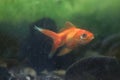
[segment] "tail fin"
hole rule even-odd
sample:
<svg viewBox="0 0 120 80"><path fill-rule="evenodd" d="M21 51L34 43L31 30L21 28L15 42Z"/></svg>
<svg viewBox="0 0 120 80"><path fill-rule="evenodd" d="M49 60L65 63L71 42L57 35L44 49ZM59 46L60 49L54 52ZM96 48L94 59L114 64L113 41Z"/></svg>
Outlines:
<svg viewBox="0 0 120 80"><path fill-rule="evenodd" d="M36 26L35 25L34 29L39 31L48 36L49 37L50 37L54 40L58 38L58 34L52 31L47 29L43 29Z"/></svg>
<svg viewBox="0 0 120 80"><path fill-rule="evenodd" d="M59 46L61 42L61 40L58 34L50 30L46 29L44 29L40 28L36 26L34 28L39 31L41 32L52 39L53 39L53 46L51 51L49 55L47 56L50 58L52 58L54 55L56 50ZM59 41L59 39L60 39L60 40Z"/></svg>
<svg viewBox="0 0 120 80"><path fill-rule="evenodd" d="M39 31L43 31L43 29L38 27L35 25L34 29Z"/></svg>

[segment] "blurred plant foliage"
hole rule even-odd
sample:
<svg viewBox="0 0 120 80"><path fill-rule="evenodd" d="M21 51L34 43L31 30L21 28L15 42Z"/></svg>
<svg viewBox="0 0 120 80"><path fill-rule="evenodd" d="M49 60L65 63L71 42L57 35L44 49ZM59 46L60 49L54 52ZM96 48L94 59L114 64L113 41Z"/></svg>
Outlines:
<svg viewBox="0 0 120 80"><path fill-rule="evenodd" d="M64 22L67 21L72 21L75 25L80 26L81 26L84 28L90 29L91 31L95 33L95 35L101 35L101 36L119 32L120 26L119 21L120 23L120 4L119 6L120 0L0 0L0 31L2 31L10 34L17 37L23 37L23 34L26 34L27 32L28 25L32 22L33 22L44 17L49 17L55 20L60 28L63 27Z"/></svg>

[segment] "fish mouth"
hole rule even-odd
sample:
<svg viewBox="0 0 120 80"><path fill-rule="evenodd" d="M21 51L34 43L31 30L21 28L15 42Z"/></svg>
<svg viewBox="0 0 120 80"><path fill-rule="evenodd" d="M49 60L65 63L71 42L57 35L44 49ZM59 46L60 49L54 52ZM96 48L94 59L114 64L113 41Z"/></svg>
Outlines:
<svg viewBox="0 0 120 80"><path fill-rule="evenodd" d="M82 41L78 44L87 44L91 42L94 38L94 37L91 38L84 41Z"/></svg>
<svg viewBox="0 0 120 80"><path fill-rule="evenodd" d="M95 37L94 36L92 37L88 40L88 43L92 41Z"/></svg>

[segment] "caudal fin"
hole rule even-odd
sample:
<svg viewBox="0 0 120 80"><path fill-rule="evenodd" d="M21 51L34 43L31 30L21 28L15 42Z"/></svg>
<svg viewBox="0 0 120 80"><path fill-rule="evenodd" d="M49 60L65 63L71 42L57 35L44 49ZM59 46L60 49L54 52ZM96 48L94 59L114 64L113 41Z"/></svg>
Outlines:
<svg viewBox="0 0 120 80"><path fill-rule="evenodd" d="M58 34L52 31L47 29L43 29L36 26L35 25L34 29L39 31L49 37L52 38L53 41L53 45L51 46L53 46L49 55L47 56L50 58L52 58L55 54L55 52L60 45L61 41L59 40L61 40Z"/></svg>
<svg viewBox="0 0 120 80"><path fill-rule="evenodd" d="M42 30L44 29L37 27L35 24L34 29L40 31L44 31Z"/></svg>
<svg viewBox="0 0 120 80"><path fill-rule="evenodd" d="M59 37L58 34L52 31L47 29L43 29L36 26L35 25L34 29L39 31L49 37L53 39L54 40L58 38Z"/></svg>

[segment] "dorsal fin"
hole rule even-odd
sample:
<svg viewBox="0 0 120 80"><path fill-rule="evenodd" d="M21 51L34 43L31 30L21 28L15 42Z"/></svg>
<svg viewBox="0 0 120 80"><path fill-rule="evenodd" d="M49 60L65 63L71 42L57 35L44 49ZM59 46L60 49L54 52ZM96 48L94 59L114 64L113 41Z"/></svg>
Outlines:
<svg viewBox="0 0 120 80"><path fill-rule="evenodd" d="M76 26L69 21L68 20L65 24L66 27L74 27Z"/></svg>
<svg viewBox="0 0 120 80"><path fill-rule="evenodd" d="M68 21L65 23L65 27L60 30L59 32L61 32L68 29L73 27L74 29L75 27L75 25Z"/></svg>

